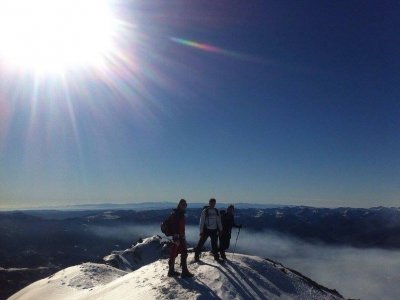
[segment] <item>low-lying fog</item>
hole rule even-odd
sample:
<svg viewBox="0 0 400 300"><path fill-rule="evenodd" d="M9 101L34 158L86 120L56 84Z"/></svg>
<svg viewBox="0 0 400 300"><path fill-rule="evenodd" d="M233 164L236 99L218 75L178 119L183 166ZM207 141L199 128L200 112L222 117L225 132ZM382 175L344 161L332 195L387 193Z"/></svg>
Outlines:
<svg viewBox="0 0 400 300"><path fill-rule="evenodd" d="M291 237L270 232L253 232L242 229L237 244L236 252L265 257L279 262L288 267L296 270L309 277L315 281L329 288L338 290L346 298L377 299L398 299L400 292L400 251L393 251L377 249L360 249L348 247L341 247L307 243ZM157 234L161 235L159 224L152 226L127 226L115 228L103 227L92 227L91 230L96 234L102 237L114 237L118 235L121 239L134 243L138 237L145 237ZM187 240L190 246L194 246L197 242L199 230L197 226L186 226ZM230 251L233 251L238 230L234 228L232 235ZM231 254L227 257L231 259Z"/></svg>

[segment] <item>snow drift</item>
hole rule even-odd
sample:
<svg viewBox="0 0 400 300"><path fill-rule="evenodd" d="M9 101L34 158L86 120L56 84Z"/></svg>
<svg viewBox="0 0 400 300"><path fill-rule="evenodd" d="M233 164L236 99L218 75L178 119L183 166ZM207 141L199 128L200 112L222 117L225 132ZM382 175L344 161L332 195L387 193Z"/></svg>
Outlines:
<svg viewBox="0 0 400 300"><path fill-rule="evenodd" d="M133 271L143 266L162 258L167 258L169 254L169 246L168 248L169 241L164 240L158 236L154 236L146 239L141 239L135 244L131 248L121 251L114 251L109 255L103 258L104 262L107 264L122 270L129 271Z"/></svg>
<svg viewBox="0 0 400 300"><path fill-rule="evenodd" d="M201 263L189 263L189 270L195 274L194 278L186 279L178 277L174 278L167 277L168 264L165 258L166 243L159 236L154 236L143 241L124 251L113 252L110 256L105 257L105 261L115 266L101 264L87 263L62 270L47 278L37 281L16 293L9 299L147 299L293 299L344 299L339 293L324 287L297 272L270 260L252 256L236 254L232 260L221 263L215 262L210 254L203 254ZM179 270L179 264L175 267Z"/></svg>

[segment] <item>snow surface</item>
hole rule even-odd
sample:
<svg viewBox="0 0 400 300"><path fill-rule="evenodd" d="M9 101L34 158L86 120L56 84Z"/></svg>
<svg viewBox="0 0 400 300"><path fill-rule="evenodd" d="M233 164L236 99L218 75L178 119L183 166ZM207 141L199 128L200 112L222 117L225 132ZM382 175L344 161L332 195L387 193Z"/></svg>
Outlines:
<svg viewBox="0 0 400 300"><path fill-rule="evenodd" d="M297 272L289 269L278 263L260 257L236 254L232 260L221 263L215 262L212 255L208 253L203 254L201 263L190 263L193 258L191 253L189 260L189 270L196 275L192 278L167 277L168 266L166 258L157 258L156 253L150 254L154 249L154 241L158 238L161 244L161 238L152 237L135 246L147 251L146 261L150 256L157 259L131 272L126 271L107 265L101 264L87 263L62 270L47 278L38 281L21 290L8 299L14 300L31 299L126 299L283 299L344 299L336 291L325 288L321 286ZM176 269L180 271L180 265L176 263ZM227 258L231 258L230 252Z"/></svg>
<svg viewBox="0 0 400 300"><path fill-rule="evenodd" d="M141 240L130 248L125 250L119 251L114 251L109 255L103 258L104 262L107 264L122 270L129 271L133 271L143 266L162 258L167 258L169 254L169 250L168 245L169 241L163 239L159 236L154 236Z"/></svg>

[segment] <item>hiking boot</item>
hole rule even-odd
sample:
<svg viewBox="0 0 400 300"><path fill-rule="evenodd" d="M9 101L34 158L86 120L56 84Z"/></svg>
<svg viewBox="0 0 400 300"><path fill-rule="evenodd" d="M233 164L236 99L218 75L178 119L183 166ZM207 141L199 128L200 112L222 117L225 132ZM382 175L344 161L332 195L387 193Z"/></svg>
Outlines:
<svg viewBox="0 0 400 300"><path fill-rule="evenodd" d="M190 278L194 276L195 275L191 273L187 270L183 270L181 276L183 278Z"/></svg>
<svg viewBox="0 0 400 300"><path fill-rule="evenodd" d="M176 277L182 274L178 272L173 270L169 270L167 276L170 277Z"/></svg>
<svg viewBox="0 0 400 300"><path fill-rule="evenodd" d="M193 274L189 272L187 265L187 255L181 255L181 260L182 272L181 277L184 278L189 278L194 276Z"/></svg>
<svg viewBox="0 0 400 300"><path fill-rule="evenodd" d="M175 266L174 260L172 260L170 259L168 263L169 267L168 273L167 276L169 277L173 277L178 276L181 274L178 272L176 272L174 268Z"/></svg>

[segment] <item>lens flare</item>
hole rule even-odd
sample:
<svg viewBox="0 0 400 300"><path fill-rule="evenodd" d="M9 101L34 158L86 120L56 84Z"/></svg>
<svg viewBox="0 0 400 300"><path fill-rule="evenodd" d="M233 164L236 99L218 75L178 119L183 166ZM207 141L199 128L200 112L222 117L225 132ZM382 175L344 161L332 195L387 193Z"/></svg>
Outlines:
<svg viewBox="0 0 400 300"><path fill-rule="evenodd" d="M221 48L210 44L202 43L191 40L181 38L171 37L170 40L178 44L198 49L203 51L222 55L240 60L258 63L271 63L262 58L233 51Z"/></svg>

